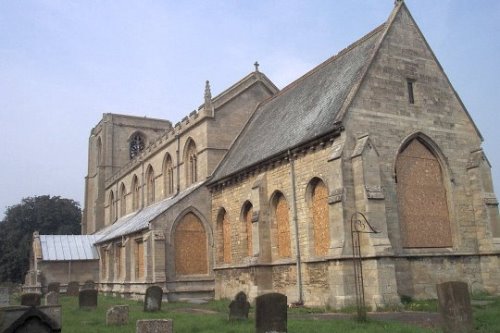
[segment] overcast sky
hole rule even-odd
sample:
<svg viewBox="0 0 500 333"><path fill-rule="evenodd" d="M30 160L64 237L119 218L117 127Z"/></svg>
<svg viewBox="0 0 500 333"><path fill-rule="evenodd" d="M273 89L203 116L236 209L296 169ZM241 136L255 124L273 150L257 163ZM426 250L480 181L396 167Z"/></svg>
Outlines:
<svg viewBox="0 0 500 333"><path fill-rule="evenodd" d="M262 71L279 87L283 87L385 21L393 8L393 0L215 1L123 0L0 0L0 134L2 143L0 181L0 218L7 206L18 204L23 197L47 194L71 198L83 204L84 180L87 169L87 147L90 130L101 118L103 113L118 113L166 119L177 122L203 102L204 82L210 79L213 97L253 70L253 63L258 60ZM500 86L500 0L406 0L407 5L484 137L483 146L491 163L498 197L500 192L499 106Z"/></svg>

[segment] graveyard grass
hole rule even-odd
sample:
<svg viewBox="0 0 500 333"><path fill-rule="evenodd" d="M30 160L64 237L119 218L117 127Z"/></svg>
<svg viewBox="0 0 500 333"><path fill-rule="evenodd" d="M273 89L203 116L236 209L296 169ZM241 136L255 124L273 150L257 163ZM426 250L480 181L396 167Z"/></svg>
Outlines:
<svg viewBox="0 0 500 333"><path fill-rule="evenodd" d="M63 308L63 331L75 333L101 332L106 333L136 333L136 321L140 319L173 319L174 333L194 333L199 332L216 333L254 333L254 308L251 309L250 315L251 319L241 322L231 322L227 321L229 300L214 301L201 305L190 304L185 302L167 303L162 303L162 310L158 312L143 312L143 302L115 297L99 295L98 308L93 310L87 309L78 309L78 297L61 296L60 300ZM351 319L321 320L307 319L308 310L303 308L293 309L288 310L288 332L292 333L315 332L313 333L351 332L355 333L368 332L393 333L391 332L409 333L440 332L440 330L425 329L396 322L387 322L370 320L362 324ZM500 299L495 297L494 302L486 306L474 306L474 315L477 332L500 332L500 319L498 315L500 311ZM105 326L106 310L115 305L129 305L129 324L122 326ZM424 307L428 310L435 306L435 302L431 301ZM311 313L324 312L327 309L311 309Z"/></svg>

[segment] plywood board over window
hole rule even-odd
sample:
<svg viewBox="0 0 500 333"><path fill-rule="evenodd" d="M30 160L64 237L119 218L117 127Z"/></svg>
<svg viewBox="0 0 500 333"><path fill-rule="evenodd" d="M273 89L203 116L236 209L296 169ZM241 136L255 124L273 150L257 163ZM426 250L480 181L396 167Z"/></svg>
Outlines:
<svg viewBox="0 0 500 333"><path fill-rule="evenodd" d="M398 200L401 228L403 239L403 246L409 248L452 247L452 241L447 200L446 190L443 180L441 166L435 155L421 142L417 139L413 139L401 153L398 157L396 167Z"/></svg>
<svg viewBox="0 0 500 333"><path fill-rule="evenodd" d="M208 274L208 260L207 237L205 230L202 223L198 217L192 213L187 213L182 219L176 228L174 240L175 256L175 267L177 275L187 275Z"/></svg>
<svg viewBox="0 0 500 333"><path fill-rule="evenodd" d="M289 216L289 208L285 198L282 194L278 194L276 201L276 211L275 209L277 228L276 237L277 253L279 258L287 258L291 257L290 231Z"/></svg>
<svg viewBox="0 0 500 333"><path fill-rule="evenodd" d="M250 205L247 210L245 216L246 231L247 249L247 255L249 256L253 256L253 240L252 235L253 237L252 223L253 207Z"/></svg>
<svg viewBox="0 0 500 333"><path fill-rule="evenodd" d="M323 182L318 181L313 188L312 199L312 216L313 224L314 246L314 253L318 256L323 256L328 254L329 244L329 235L328 192L327 188Z"/></svg>
<svg viewBox="0 0 500 333"><path fill-rule="evenodd" d="M138 239L140 240L136 240L135 245L134 251L135 263L135 276L137 280L141 280L143 279L145 275L144 264L144 243L142 239Z"/></svg>

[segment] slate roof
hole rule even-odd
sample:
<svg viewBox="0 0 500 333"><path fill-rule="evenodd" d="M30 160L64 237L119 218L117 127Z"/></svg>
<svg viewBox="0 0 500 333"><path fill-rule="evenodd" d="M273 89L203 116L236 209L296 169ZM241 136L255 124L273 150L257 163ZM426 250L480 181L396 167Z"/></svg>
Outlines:
<svg viewBox="0 0 500 333"><path fill-rule="evenodd" d="M221 163L214 173L211 182L216 182L246 168L328 133L334 129L334 123L338 118L339 113L350 92L359 80L370 61L386 25L383 24L353 44L286 87L272 98L258 107L245 127L237 138Z"/></svg>
<svg viewBox="0 0 500 333"><path fill-rule="evenodd" d="M80 260L98 260L99 256L97 251L93 245L96 240L102 236L96 235L40 235L40 239L42 254L42 260L47 261L57 261Z"/></svg>
<svg viewBox="0 0 500 333"><path fill-rule="evenodd" d="M129 214L120 218L114 223L98 232L99 237L95 244L101 243L145 229L149 228L149 223L154 219L174 205L203 185L204 181L195 184L180 192L177 196L170 197L150 205L141 210Z"/></svg>

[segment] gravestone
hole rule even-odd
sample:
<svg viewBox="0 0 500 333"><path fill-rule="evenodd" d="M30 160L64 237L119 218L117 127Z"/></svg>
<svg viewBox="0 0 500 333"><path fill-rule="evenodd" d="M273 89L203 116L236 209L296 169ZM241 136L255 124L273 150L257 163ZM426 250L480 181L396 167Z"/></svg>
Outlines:
<svg viewBox="0 0 500 333"><path fill-rule="evenodd" d="M98 297L97 298L98 293L97 290L93 290L88 289L84 290L79 291L79 307L82 308L95 308L97 307Z"/></svg>
<svg viewBox="0 0 500 333"><path fill-rule="evenodd" d="M129 316L129 309L128 305L117 305L108 309L106 315L106 325L124 325L128 324Z"/></svg>
<svg viewBox="0 0 500 333"><path fill-rule="evenodd" d="M0 306L8 306L10 303L10 292L8 287L0 287Z"/></svg>
<svg viewBox="0 0 500 333"><path fill-rule="evenodd" d="M152 312L159 311L161 310L161 306L163 294L163 289L157 286L152 286L147 288L145 296L144 305L144 311L147 312Z"/></svg>
<svg viewBox="0 0 500 333"><path fill-rule="evenodd" d="M249 310L250 308L250 304L247 299L247 295L242 291L236 295L234 300L230 303L229 308L230 309L229 316L229 320L244 320L248 319Z"/></svg>
<svg viewBox="0 0 500 333"><path fill-rule="evenodd" d="M91 280L86 280L84 284L81 289L84 290L91 290L96 289L95 284L95 282Z"/></svg>
<svg viewBox="0 0 500 333"><path fill-rule="evenodd" d="M173 320L167 319L147 319L145 320L138 320L136 323L136 333L173 333Z"/></svg>
<svg viewBox="0 0 500 333"><path fill-rule="evenodd" d="M47 291L48 292L54 291L55 292L60 293L60 283L58 282L52 282L48 284Z"/></svg>
<svg viewBox="0 0 500 333"><path fill-rule="evenodd" d="M465 333L474 332L472 310L468 287L467 283L456 281L442 283L437 285L438 305L439 312L442 318L443 332L448 333Z"/></svg>
<svg viewBox="0 0 500 333"><path fill-rule="evenodd" d="M66 294L70 296L78 296L79 294L79 282L75 281L72 281L68 283L67 287Z"/></svg>
<svg viewBox="0 0 500 333"><path fill-rule="evenodd" d="M271 332L276 333L282 333L287 332L287 298L285 295L278 293L270 293L256 297L256 328L255 333L267 333Z"/></svg>
<svg viewBox="0 0 500 333"><path fill-rule="evenodd" d="M59 293L55 291L49 291L45 296L45 304L48 305L59 305Z"/></svg>
<svg viewBox="0 0 500 333"><path fill-rule="evenodd" d="M26 293L21 295L21 305L30 306L40 306L41 304L41 294L39 293Z"/></svg>

